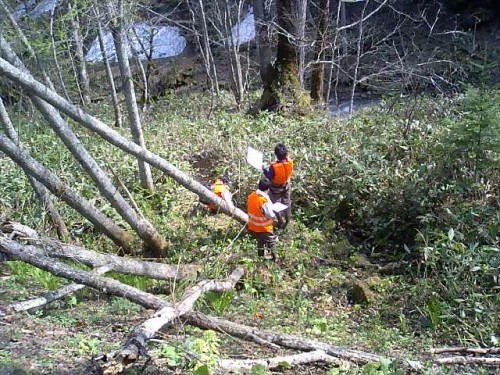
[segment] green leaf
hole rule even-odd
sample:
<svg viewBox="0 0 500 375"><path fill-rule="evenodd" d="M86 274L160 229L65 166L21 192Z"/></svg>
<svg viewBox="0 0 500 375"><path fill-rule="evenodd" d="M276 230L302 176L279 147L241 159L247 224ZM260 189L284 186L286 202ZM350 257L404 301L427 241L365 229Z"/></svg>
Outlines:
<svg viewBox="0 0 500 375"><path fill-rule="evenodd" d="M193 375L210 375L208 367L208 365L203 365L199 367L198 367L194 370Z"/></svg>

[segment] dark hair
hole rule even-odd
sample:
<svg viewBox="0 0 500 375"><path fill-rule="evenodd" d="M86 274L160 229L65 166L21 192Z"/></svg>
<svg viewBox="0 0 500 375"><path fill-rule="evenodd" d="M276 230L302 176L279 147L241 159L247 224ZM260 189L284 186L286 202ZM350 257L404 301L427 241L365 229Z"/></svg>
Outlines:
<svg viewBox="0 0 500 375"><path fill-rule="evenodd" d="M264 191L269 189L271 185L271 184L268 178L266 177L262 177L264 178L261 178L258 184L258 186L259 190Z"/></svg>
<svg viewBox="0 0 500 375"><path fill-rule="evenodd" d="M231 180L230 182L230 178L226 173L224 176L220 177L220 180L225 184L230 184Z"/></svg>
<svg viewBox="0 0 500 375"><path fill-rule="evenodd" d="M275 147L274 152L278 160L283 160L287 157L288 151L285 145L281 143L278 143Z"/></svg>

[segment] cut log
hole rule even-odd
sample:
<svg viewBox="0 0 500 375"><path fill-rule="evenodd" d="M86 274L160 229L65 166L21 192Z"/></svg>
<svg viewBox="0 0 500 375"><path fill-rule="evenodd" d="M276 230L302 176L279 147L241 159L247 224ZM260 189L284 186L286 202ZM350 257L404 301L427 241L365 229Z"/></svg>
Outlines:
<svg viewBox="0 0 500 375"><path fill-rule="evenodd" d="M456 347L449 347L447 348L434 348L429 350L430 355L431 354L436 354L449 353L458 352L476 354L500 354L500 348L478 348Z"/></svg>
<svg viewBox="0 0 500 375"><path fill-rule="evenodd" d="M500 358L496 357L473 357L457 356L449 357L437 359L434 362L441 365L452 365L457 364L459 365L476 364L492 366L500 366Z"/></svg>
<svg viewBox="0 0 500 375"><path fill-rule="evenodd" d="M245 371L251 370L254 366L259 365L267 369L271 369L280 367L284 365L292 367L297 365L317 362L338 363L338 359L328 355L323 351L312 351L314 352L309 352L292 355L275 357L271 358L239 360L223 359L218 361L218 365L219 369L225 372L233 372L238 374Z"/></svg>
<svg viewBox="0 0 500 375"><path fill-rule="evenodd" d="M8 315L14 313L36 309L74 293L86 287L87 286L80 284L72 283L51 292L48 292L37 298L32 299L8 305L4 308L0 307L0 316ZM92 271L92 274L101 275L111 270L111 267L107 266L102 266Z"/></svg>
<svg viewBox="0 0 500 375"><path fill-rule="evenodd" d="M177 265L175 266L162 263L142 261L132 258L127 258L109 254L103 254L92 251L82 247L62 243L58 241L42 236L33 229L29 227L16 222L8 221L0 223L0 231L9 235L14 234L20 239L25 240L33 245L30 249L37 251L42 255L50 257L72 260L94 268L106 265L112 267L112 271L163 280L188 278L192 279L196 279L197 273L199 267L195 265Z"/></svg>
<svg viewBox="0 0 500 375"><path fill-rule="evenodd" d="M222 292L232 290L244 274L243 268L236 268L227 279L222 281L210 280L204 280L186 290L178 303L167 305L156 313L149 319L135 329L121 349L115 354L113 362L109 367L116 371L122 371L125 365L136 362L140 354L146 352L146 341L152 338L162 327L192 310L194 304L202 294L209 291Z"/></svg>

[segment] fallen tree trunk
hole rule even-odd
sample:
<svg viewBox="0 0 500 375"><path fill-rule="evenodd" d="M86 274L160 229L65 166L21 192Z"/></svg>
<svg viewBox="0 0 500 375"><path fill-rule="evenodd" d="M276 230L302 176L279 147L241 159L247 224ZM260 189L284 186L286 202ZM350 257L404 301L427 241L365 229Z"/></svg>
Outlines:
<svg viewBox="0 0 500 375"><path fill-rule="evenodd" d="M244 273L243 268L236 268L227 279L222 281L210 280L204 280L186 290L178 303L167 305L157 312L149 319L135 329L126 342L115 355L113 361L108 368L115 372L122 372L125 366L136 361L139 357L140 353L146 352L146 341L152 338L162 327L192 310L194 304L202 294L209 291L222 292L233 289Z"/></svg>
<svg viewBox="0 0 500 375"><path fill-rule="evenodd" d="M150 278L163 280L188 278L195 279L198 271L199 267L195 265L180 265L176 266L154 262L142 261L132 258L127 258L109 254L101 254L78 246L66 244L56 241L46 237L41 237L36 231L31 228L16 222L7 221L0 224L0 232L8 234L14 233L21 239L26 240L28 243L35 244L30 248L42 255L50 257L73 260L94 268L106 265L110 266L113 271L121 273L142 276L146 276Z"/></svg>
<svg viewBox="0 0 500 375"><path fill-rule="evenodd" d="M248 215L244 212L236 207L231 206L200 183L184 173L161 157L138 145L124 137L103 122L91 116L50 89L36 80L28 73L22 71L14 66L4 59L0 58L0 72L7 77L18 84L24 89L46 101L71 118L85 127L98 134L104 139L117 147L141 160L146 162L162 171L183 186L209 202L217 205L222 213L226 214L242 223L246 223L248 219Z"/></svg>
<svg viewBox="0 0 500 375"><path fill-rule="evenodd" d="M458 352L476 354L500 354L500 348L478 348L456 347L448 347L446 348L438 348L430 349L429 352L431 354L436 354L449 353Z"/></svg>
<svg viewBox="0 0 500 375"><path fill-rule="evenodd" d="M42 307L52 302L74 293L86 287L86 285L72 283L51 292L48 292L37 298L11 304L4 307L0 306L0 316L8 315L14 313L31 310ZM92 274L101 275L111 270L111 267L103 266L92 271Z"/></svg>
<svg viewBox="0 0 500 375"><path fill-rule="evenodd" d="M54 274L94 288L109 294L120 296L147 308L158 310L164 309L175 317L181 317L184 322L203 329L209 329L249 341L276 347L276 346L308 352L323 351L328 355L360 364L371 362L379 362L383 357L370 353L348 349L297 336L259 329L228 321L222 318L210 317L198 312L187 312L182 315L184 309L176 308L163 299L111 279L95 276L86 271L75 270L64 264L42 256L33 251L27 246L21 246L14 241L0 235L0 251ZM422 367L419 362L406 360L404 366L408 370L418 370ZM201 290L192 291L194 298ZM158 318L164 319L158 311L159 316L154 316L153 319ZM185 308L190 306L185 304Z"/></svg>
<svg viewBox="0 0 500 375"><path fill-rule="evenodd" d="M63 277L71 280L97 289L103 292L129 299L147 308L153 308L157 310L165 306L167 302L160 298L109 278L101 277L92 274L92 272L75 269L63 263L41 255L28 246L23 246L14 241L4 237L0 237L0 251L55 275L59 277Z"/></svg>
<svg viewBox="0 0 500 375"><path fill-rule="evenodd" d="M500 358L496 357L471 357L459 356L450 357L442 358L434 360L435 363L442 365L458 364L461 365L474 364L478 364L492 366L500 366Z"/></svg>
<svg viewBox="0 0 500 375"><path fill-rule="evenodd" d="M251 370L254 366L259 365L266 369L271 369L280 367L284 365L289 366L293 366L310 363L318 362L337 363L339 360L327 354L323 351L319 350L320 351L315 351L285 356L280 356L272 358L239 360L227 359L218 360L218 368L223 371L239 373Z"/></svg>
<svg viewBox="0 0 500 375"><path fill-rule="evenodd" d="M360 364L372 362L379 362L382 358L381 356L369 353L344 348L313 340L293 335L264 330L229 321L218 317L207 316L199 312L188 312L183 316L183 320L189 324L204 329L208 329L220 332L249 341L254 341L255 336L259 338L261 342L267 342L277 345L281 347L303 351L323 351L328 355L347 360Z"/></svg>
<svg viewBox="0 0 500 375"><path fill-rule="evenodd" d="M26 175L28 180L40 202L44 210L48 212L59 238L64 239L69 237L69 233L63 219L58 211L55 207L46 188L33 177L29 175ZM11 139L13 143L19 146L19 137L16 130L4 105L2 98L0 96L0 123L2 126L6 135Z"/></svg>
<svg viewBox="0 0 500 375"><path fill-rule="evenodd" d="M0 134L0 149L27 173L43 184L47 189L57 197L65 202L88 220L101 232L111 239L116 245L120 247L126 252L130 252L133 238L130 233L124 230L108 217L103 214L90 202L71 189L56 175L32 158L13 143L9 138L4 135Z"/></svg>

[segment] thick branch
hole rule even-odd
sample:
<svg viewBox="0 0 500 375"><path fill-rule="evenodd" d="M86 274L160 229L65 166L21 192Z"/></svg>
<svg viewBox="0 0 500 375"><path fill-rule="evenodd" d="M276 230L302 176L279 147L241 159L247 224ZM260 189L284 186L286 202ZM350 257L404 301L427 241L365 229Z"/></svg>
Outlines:
<svg viewBox="0 0 500 375"><path fill-rule="evenodd" d="M9 305L4 308L0 307L0 316L18 312L31 310L33 309L42 307L52 302L60 299L66 296L74 293L86 287L86 286L81 284L71 283L60 288L54 291L48 292L39 297L32 299L20 302L14 303ZM107 266L102 266L92 271L92 274L97 275L101 275L111 270L111 267Z"/></svg>
<svg viewBox="0 0 500 375"><path fill-rule="evenodd" d="M90 202L71 189L57 176L21 150L11 141L4 135L0 134L0 150L8 156L28 174L35 178L57 197L61 199L87 219L100 231L112 239L114 243L123 248L126 252L131 250L132 236L116 224L109 218L103 214Z"/></svg>
<svg viewBox="0 0 500 375"><path fill-rule="evenodd" d="M319 350L320 351L314 351L292 355L261 359L234 360L228 359L223 359L218 361L218 365L221 370L239 373L250 370L253 366L260 365L267 369L271 369L279 367L285 363L290 366L294 366L302 364L318 362L323 362L334 363L339 360L327 354L323 351Z"/></svg>
<svg viewBox="0 0 500 375"><path fill-rule="evenodd" d="M459 352L477 354L500 354L500 348L478 348L456 347L448 347L446 348L438 348L430 349L429 352L431 354L435 354L448 353Z"/></svg>
<svg viewBox="0 0 500 375"><path fill-rule="evenodd" d="M255 341L254 338L257 337L263 341L278 345L282 347L304 351L323 351L328 355L358 363L363 364L370 362L379 362L382 357L374 354L348 349L309 339L287 334L258 329L216 317L210 317L198 312L189 312L182 317L187 323L203 329L209 329L220 332L249 341Z"/></svg>
<svg viewBox="0 0 500 375"><path fill-rule="evenodd" d="M464 365L469 364L479 364L493 366L500 366L500 358L496 357L473 357L457 356L449 357L437 359L434 362L441 365L456 364Z"/></svg>
<svg viewBox="0 0 500 375"><path fill-rule="evenodd" d="M204 280L186 290L179 302L172 305L167 305L157 312L149 319L135 329L127 341L117 353L114 361L118 363L128 364L137 360L140 354L145 351L145 347L146 341L152 338L162 327L188 312L192 310L194 304L202 294L209 291L222 292L232 290L244 273L243 268L237 268L232 273L225 281L208 280Z"/></svg>

